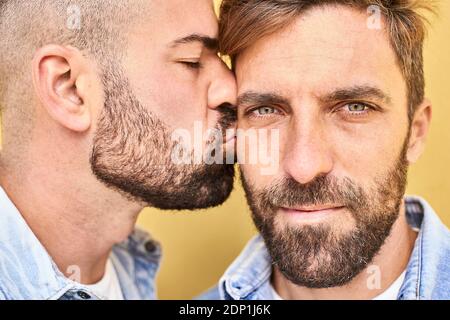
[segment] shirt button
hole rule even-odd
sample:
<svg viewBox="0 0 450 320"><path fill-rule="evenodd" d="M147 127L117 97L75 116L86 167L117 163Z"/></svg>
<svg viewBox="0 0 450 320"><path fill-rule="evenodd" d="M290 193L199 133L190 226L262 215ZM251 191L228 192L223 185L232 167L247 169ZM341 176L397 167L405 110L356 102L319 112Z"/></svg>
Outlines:
<svg viewBox="0 0 450 320"><path fill-rule="evenodd" d="M154 253L157 249L157 247L153 241L149 241L145 243L145 247L146 251L150 253Z"/></svg>
<svg viewBox="0 0 450 320"><path fill-rule="evenodd" d="M91 296L85 292L83 291L78 291L77 294L81 299L86 300L91 299Z"/></svg>

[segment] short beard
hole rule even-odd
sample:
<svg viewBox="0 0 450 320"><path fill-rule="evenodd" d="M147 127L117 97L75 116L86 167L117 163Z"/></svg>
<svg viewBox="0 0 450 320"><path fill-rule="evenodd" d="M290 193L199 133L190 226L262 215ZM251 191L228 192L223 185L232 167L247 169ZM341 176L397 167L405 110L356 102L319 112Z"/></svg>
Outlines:
<svg viewBox="0 0 450 320"><path fill-rule="evenodd" d="M406 187L408 166L406 158L407 143L405 143L401 155L394 168L381 179L375 182L375 189L367 192L348 179L341 181L329 176L320 176L310 183L302 185L291 179L285 179L266 189L258 191L247 181L242 173L244 187L255 224L263 237L274 264L287 279L296 285L311 288L328 288L346 285L369 265L388 237L395 222L398 218ZM288 226L278 231L275 222L277 210L281 207L290 207L304 205L330 204L337 203L344 205L354 218L356 225L352 231L341 234L337 233L332 224L296 227Z"/></svg>
<svg viewBox="0 0 450 320"><path fill-rule="evenodd" d="M142 202L152 207L169 210L200 209L216 206L224 202L229 196L233 188L234 176L234 166L218 164L176 164L172 161L171 154L177 142L171 141L169 128L159 119L140 103L133 93L123 71L116 65L111 63L104 71L102 79L105 90L105 104L97 125L90 162L92 170L96 177L108 186L117 190L131 200ZM224 115L218 125L222 126L230 126L235 119L224 110Z"/></svg>

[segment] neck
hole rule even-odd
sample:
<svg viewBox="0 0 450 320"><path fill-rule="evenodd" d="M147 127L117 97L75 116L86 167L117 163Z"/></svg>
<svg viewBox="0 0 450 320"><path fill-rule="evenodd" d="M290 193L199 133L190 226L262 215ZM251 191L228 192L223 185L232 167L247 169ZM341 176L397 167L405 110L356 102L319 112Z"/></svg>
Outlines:
<svg viewBox="0 0 450 320"><path fill-rule="evenodd" d="M390 235L386 240L379 252L370 264L348 284L341 287L334 287L322 289L312 289L295 285L284 277L282 273L275 267L274 269L272 282L275 289L283 299L298 300L322 300L347 299L356 300L358 299L369 300L374 298L382 293L393 284L398 277L405 271L411 255L417 235L409 226L406 220L405 209L403 204L400 212L400 216L394 224Z"/></svg>
<svg viewBox="0 0 450 320"><path fill-rule="evenodd" d="M98 281L103 277L107 260L114 245L126 239L132 232L138 215L143 207L126 199L115 191L108 189L95 178L89 170L77 170L71 162L66 165L57 159L52 164L51 155L48 159L37 160L23 165L19 168L9 168L1 167L0 172L0 184L13 202L33 232L52 258L62 273L73 280L85 284L91 284Z"/></svg>

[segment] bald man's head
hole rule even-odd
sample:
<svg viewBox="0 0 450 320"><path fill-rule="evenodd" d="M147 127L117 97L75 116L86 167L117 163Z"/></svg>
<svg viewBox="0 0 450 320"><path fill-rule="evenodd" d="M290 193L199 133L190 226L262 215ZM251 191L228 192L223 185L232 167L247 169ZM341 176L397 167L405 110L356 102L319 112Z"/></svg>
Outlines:
<svg viewBox="0 0 450 320"><path fill-rule="evenodd" d="M123 54L127 43L127 32L133 23L149 2L144 0L53 0L0 0L0 106L6 123L11 117L21 117L22 121L30 117L31 110L27 110L27 105L31 105L30 89L32 82L29 62L31 61L37 49L47 45L52 44L75 47L101 67L109 61L119 61Z"/></svg>
<svg viewBox="0 0 450 320"><path fill-rule="evenodd" d="M143 0L0 0L0 105L2 137L1 146L3 163L13 158L17 162L26 153L36 119L36 106L39 102L33 84L32 61L38 49L48 45L59 45L63 47L73 47L96 66L100 77L105 69L112 63L119 62L123 58L127 45L128 33L140 16L144 17L151 1Z"/></svg>

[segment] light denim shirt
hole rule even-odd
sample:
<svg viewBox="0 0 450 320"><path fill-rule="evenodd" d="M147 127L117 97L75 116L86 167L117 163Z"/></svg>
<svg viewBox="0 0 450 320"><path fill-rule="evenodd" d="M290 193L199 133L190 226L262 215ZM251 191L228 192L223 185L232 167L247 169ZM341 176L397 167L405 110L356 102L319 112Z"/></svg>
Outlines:
<svg viewBox="0 0 450 320"><path fill-rule="evenodd" d="M17 209L0 186L0 300L98 300L94 293L90 292L86 287L67 278L60 272L52 259L32 231ZM155 278L161 258L161 249L159 244L143 231L136 230L125 242L114 247L110 257L116 270L124 298L128 300L150 300L155 299Z"/></svg>
<svg viewBox="0 0 450 320"><path fill-rule="evenodd" d="M432 300L450 299L450 233L427 202L419 197L409 197L405 198L407 220L411 227L419 232L413 251L406 270L406 275L398 295L399 300ZM219 285L199 298L205 300L273 300L273 295L270 284L272 272L272 262L264 242L260 235L251 240L241 254L228 269L220 280Z"/></svg>

